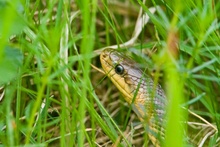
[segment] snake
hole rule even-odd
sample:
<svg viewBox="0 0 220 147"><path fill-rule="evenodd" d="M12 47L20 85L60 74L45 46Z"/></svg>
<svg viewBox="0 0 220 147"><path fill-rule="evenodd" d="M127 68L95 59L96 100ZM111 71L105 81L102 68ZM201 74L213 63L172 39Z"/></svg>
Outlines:
<svg viewBox="0 0 220 147"><path fill-rule="evenodd" d="M129 57L115 49L108 48L101 51L100 57L101 65L105 73L110 79L117 88L122 94L126 102L130 105L132 109L136 114L143 125L153 145L157 147L161 146L164 141L165 131L165 119L166 113L167 99L164 91L160 85L151 78L152 77L141 70L136 62Z"/></svg>

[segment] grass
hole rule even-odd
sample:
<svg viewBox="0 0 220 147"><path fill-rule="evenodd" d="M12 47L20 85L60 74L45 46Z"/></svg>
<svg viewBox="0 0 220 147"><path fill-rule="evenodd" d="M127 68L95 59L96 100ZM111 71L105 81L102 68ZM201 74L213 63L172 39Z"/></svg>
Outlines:
<svg viewBox="0 0 220 147"><path fill-rule="evenodd" d="M218 106L220 98L219 57L220 50L219 23L219 14L220 4L214 0L193 1L193 0L169 2L154 0L144 3L140 0L136 1L77 0L73 1L58 0L51 1L39 0L35 1L3 0L0 4L0 84L1 88L0 115L0 145L5 146L110 146L147 146L150 142L147 135L135 114L129 110L130 106L124 101L123 97L109 80L103 74L91 67L91 63L101 69L98 55L103 48L110 47L115 48L119 47L136 60L144 71L151 75L154 80L159 82L165 90L169 101L165 146L219 146L219 132L220 110ZM142 22L137 27L136 22L148 18L137 15L141 12L149 15L150 19L146 25ZM155 7L157 11L153 14L149 11L149 7ZM179 121L187 122L180 125ZM185 106L184 110L179 106Z"/></svg>

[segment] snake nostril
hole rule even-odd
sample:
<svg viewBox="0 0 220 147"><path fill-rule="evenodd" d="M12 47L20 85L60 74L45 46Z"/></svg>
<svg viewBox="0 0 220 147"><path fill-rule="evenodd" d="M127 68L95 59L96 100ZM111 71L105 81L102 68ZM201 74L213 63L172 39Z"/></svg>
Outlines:
<svg viewBox="0 0 220 147"><path fill-rule="evenodd" d="M101 53L100 58L102 59L106 59L107 58L107 54L103 53Z"/></svg>

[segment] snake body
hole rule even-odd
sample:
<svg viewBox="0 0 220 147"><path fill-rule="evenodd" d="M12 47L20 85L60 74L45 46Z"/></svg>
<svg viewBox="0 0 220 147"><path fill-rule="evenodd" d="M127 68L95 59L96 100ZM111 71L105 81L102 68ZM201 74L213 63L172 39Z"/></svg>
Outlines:
<svg viewBox="0 0 220 147"><path fill-rule="evenodd" d="M100 59L102 67L105 72L110 79L123 95L125 100L131 105L134 111L145 126L147 132L150 139L155 146L161 146L162 142L164 138L164 119L166 114L165 111L167 103L167 100L163 90L160 85L155 83L150 77L143 72L133 60L121 53L113 49L105 49L100 55Z"/></svg>

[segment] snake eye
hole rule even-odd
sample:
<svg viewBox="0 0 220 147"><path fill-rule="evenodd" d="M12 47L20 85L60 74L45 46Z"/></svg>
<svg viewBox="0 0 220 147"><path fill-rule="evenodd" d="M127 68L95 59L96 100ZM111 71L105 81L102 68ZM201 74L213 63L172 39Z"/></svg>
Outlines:
<svg viewBox="0 0 220 147"><path fill-rule="evenodd" d="M115 66L115 72L120 75L122 75L124 72L124 67L121 65L119 64Z"/></svg>

